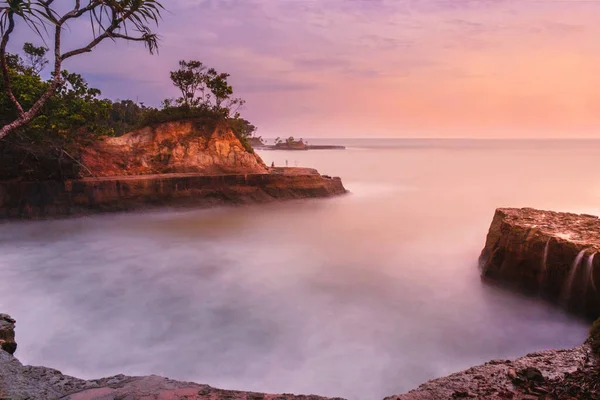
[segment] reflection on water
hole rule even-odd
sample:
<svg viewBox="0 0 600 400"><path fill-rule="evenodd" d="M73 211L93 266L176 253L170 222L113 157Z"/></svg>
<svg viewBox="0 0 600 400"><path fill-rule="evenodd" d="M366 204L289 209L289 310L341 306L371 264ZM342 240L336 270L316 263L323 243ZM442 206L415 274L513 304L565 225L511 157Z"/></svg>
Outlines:
<svg viewBox="0 0 600 400"><path fill-rule="evenodd" d="M569 142L569 146L535 146L518 142L503 146L491 141L488 146L402 145L375 148L362 142L363 151L261 152L267 163L317 166L323 173L342 176L352 195L334 199L251 207L193 211L170 211L0 225L0 310L17 318L18 356L25 363L52 366L68 374L91 378L118 374L156 374L228 388L273 392L312 393L356 399L378 399L416 387L420 382L496 358L510 358L541 349L573 346L583 342L587 326L544 303L480 284L477 261L495 206L531 206L569 211L594 212L600 193L598 157L600 144Z"/></svg>

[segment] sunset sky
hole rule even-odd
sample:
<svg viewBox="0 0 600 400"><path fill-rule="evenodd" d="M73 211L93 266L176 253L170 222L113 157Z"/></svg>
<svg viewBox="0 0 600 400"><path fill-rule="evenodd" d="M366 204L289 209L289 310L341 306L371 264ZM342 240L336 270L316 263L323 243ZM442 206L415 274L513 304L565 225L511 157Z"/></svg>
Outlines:
<svg viewBox="0 0 600 400"><path fill-rule="evenodd" d="M346 137L600 137L600 1L572 0L535 1L525 0L163 0L168 10L158 30L162 38L160 56L150 56L140 44L105 43L93 53L73 59L65 67L82 74L107 97L137 99L156 106L164 98L178 95L168 79L168 72L176 67L179 59L196 59L232 75L231 81L237 94L248 101L243 114L258 126L263 136ZM84 26L73 26L73 33L79 38Z"/></svg>

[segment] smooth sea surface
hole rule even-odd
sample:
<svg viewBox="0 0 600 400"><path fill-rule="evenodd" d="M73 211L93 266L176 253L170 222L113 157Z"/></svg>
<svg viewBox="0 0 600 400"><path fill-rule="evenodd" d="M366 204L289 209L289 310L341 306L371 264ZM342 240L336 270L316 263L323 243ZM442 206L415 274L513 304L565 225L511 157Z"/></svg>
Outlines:
<svg viewBox="0 0 600 400"><path fill-rule="evenodd" d="M598 214L600 206L600 141L372 140L314 140L311 144L346 144L346 151L259 151L267 164L316 167L324 174L341 177L350 194L339 198L209 210L161 210L140 213L104 215L65 220L0 224L0 312L11 314L17 321L18 358L24 363L52 367L84 379L120 374L139 375L155 374L227 388L275 393L288 392L371 400L408 391L423 382L493 359L513 358L544 349L572 347L584 342L589 325L543 302L481 283L477 261L496 207L526 207Z"/></svg>

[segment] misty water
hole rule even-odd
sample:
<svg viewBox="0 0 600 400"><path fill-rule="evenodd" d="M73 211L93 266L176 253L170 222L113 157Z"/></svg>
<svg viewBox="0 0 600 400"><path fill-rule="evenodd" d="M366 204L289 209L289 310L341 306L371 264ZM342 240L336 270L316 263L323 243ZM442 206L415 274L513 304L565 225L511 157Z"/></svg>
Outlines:
<svg viewBox="0 0 600 400"><path fill-rule="evenodd" d="M372 400L414 389L419 383L493 359L517 357L533 351L579 345L586 337L587 323L566 315L559 308L481 283L477 262L495 208L522 206L597 214L600 201L600 141L346 140L314 140L310 143L347 144L347 151L260 152L267 164L312 166L329 175L340 176L352 194L334 199L292 202L262 206L200 210L160 210L142 213L104 215L66 220L0 224L0 312L10 313L17 321L18 357L23 363L48 366L82 378L97 378L122 373L130 375L156 374L227 388L279 393L289 392Z"/></svg>

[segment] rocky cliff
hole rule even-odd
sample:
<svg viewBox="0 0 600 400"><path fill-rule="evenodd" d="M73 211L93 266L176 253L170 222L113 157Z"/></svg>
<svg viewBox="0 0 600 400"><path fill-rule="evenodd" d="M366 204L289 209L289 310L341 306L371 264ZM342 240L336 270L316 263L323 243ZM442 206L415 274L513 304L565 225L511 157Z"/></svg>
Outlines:
<svg viewBox="0 0 600 400"><path fill-rule="evenodd" d="M85 167L80 170L82 176L104 177L109 176L180 173L199 173L211 175L222 174L236 174L267 173L267 169L263 161L251 149L246 149L226 123L220 123L210 119L204 120L194 119L162 123L141 129L116 138L109 138L81 151L81 164Z"/></svg>
<svg viewBox="0 0 600 400"><path fill-rule="evenodd" d="M153 206L183 206L204 207L229 204L261 203L278 200L328 197L347 193L340 179L322 176L315 170L304 168L267 168L259 156L241 142L225 122L194 119L162 123L141 129L117 138L110 138L80 149L76 168L72 167L74 179L39 179L43 174L33 174L34 179L10 179L0 183L0 218L38 218L85 214L100 211L136 210Z"/></svg>
<svg viewBox="0 0 600 400"><path fill-rule="evenodd" d="M533 353L516 360L497 360L442 378L433 380L406 394L389 397L385 400L443 400L459 398L493 399L549 399L600 399L600 383L597 357L591 352L589 341L582 346L569 350L556 350ZM10 352L0 349L0 398L16 400L27 399L100 400L135 399L212 400L326 400L326 398L313 395L271 394L215 389L207 385L188 382L181 382L157 376L131 377L123 375L88 381L64 375L59 371L44 367L23 366ZM2 315L5 324L0 327L0 331L8 335L14 344L14 321L8 315Z"/></svg>
<svg viewBox="0 0 600 400"><path fill-rule="evenodd" d="M600 317L600 257L596 257L596 253L600 251L600 219L595 216L526 209L498 209L494 216L480 260L482 277L489 281L505 283L527 292L538 294L555 302L574 312L583 313L593 318Z"/></svg>

